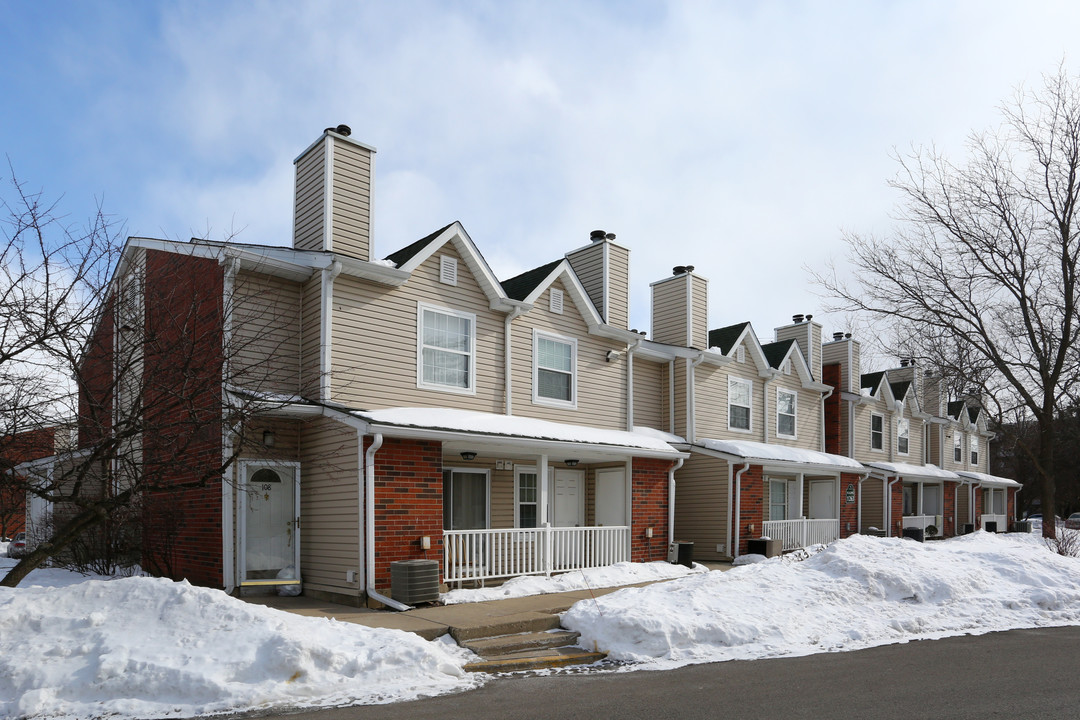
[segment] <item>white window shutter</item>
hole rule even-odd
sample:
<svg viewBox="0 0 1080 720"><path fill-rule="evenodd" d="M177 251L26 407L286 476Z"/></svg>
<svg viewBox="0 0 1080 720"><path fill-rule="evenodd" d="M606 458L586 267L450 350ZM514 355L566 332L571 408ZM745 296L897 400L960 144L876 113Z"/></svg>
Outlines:
<svg viewBox="0 0 1080 720"><path fill-rule="evenodd" d="M447 256L440 256L440 283L457 286L457 259Z"/></svg>
<svg viewBox="0 0 1080 720"><path fill-rule="evenodd" d="M552 288L550 294L550 310L552 313L561 314L563 313L564 298L564 294L562 290Z"/></svg>

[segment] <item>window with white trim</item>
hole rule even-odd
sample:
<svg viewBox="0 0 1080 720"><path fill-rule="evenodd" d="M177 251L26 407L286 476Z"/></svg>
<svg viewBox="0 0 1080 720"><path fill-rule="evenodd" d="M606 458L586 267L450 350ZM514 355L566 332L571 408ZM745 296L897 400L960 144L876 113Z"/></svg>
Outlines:
<svg viewBox="0 0 1080 720"><path fill-rule="evenodd" d="M979 443L977 435L969 435L970 464L973 466L977 466L979 462Z"/></svg>
<svg viewBox="0 0 1080 720"><path fill-rule="evenodd" d="M958 431L954 431L953 436L953 448L954 462L962 463L963 457L962 436Z"/></svg>
<svg viewBox="0 0 1080 720"><path fill-rule="evenodd" d="M538 524L538 476L535 469L516 469L516 503L515 528L536 528Z"/></svg>
<svg viewBox="0 0 1080 720"><path fill-rule="evenodd" d="M752 392L752 385L750 381L739 378L729 378L728 404L729 410L729 421L728 426L730 430L751 431Z"/></svg>
<svg viewBox="0 0 1080 720"><path fill-rule="evenodd" d="M564 407L576 407L576 340L540 332L534 330L533 365L533 401L540 404L558 405Z"/></svg>
<svg viewBox="0 0 1080 720"><path fill-rule="evenodd" d="M872 450L883 450L883 423L884 419L883 415L872 413L870 420L870 444Z"/></svg>
<svg viewBox="0 0 1080 720"><path fill-rule="evenodd" d="M418 387L471 394L475 393L475 315L418 303Z"/></svg>
<svg viewBox="0 0 1080 720"><path fill-rule="evenodd" d="M897 453L906 455L909 454L910 434L910 420L902 417L897 420Z"/></svg>
<svg viewBox="0 0 1080 720"><path fill-rule="evenodd" d="M797 393L783 388L777 388L776 413L776 434L780 437L796 438Z"/></svg>
<svg viewBox="0 0 1080 720"><path fill-rule="evenodd" d="M771 480L769 484L770 491L769 498L769 521L780 521L788 519L788 482L783 480Z"/></svg>

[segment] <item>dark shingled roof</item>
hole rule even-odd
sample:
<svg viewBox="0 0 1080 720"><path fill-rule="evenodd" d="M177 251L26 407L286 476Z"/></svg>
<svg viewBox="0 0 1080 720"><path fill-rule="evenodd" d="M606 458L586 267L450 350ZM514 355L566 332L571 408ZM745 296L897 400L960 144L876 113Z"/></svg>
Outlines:
<svg viewBox="0 0 1080 720"><path fill-rule="evenodd" d="M795 339L788 339L762 345L763 352L770 367L778 369L783 361L787 356L790 349L795 343Z"/></svg>
<svg viewBox="0 0 1080 720"><path fill-rule="evenodd" d="M387 256L385 259L394 262L396 267L400 267L418 254L440 235L455 223L452 222L442 228Z"/></svg>
<svg viewBox="0 0 1080 720"><path fill-rule="evenodd" d="M958 419L965 406L964 401L953 401L948 403L947 410L948 417Z"/></svg>
<svg viewBox="0 0 1080 720"><path fill-rule="evenodd" d="M861 383L860 387L866 389L871 389L871 391L876 392L885 374L883 370L879 372L871 373L861 375Z"/></svg>
<svg viewBox="0 0 1080 720"><path fill-rule="evenodd" d="M719 347L724 354L728 354L746 327L750 325L749 321L709 331L708 336L708 347Z"/></svg>
<svg viewBox="0 0 1080 720"><path fill-rule="evenodd" d="M890 387L895 398L899 400L903 400L912 384L909 380L890 383Z"/></svg>
<svg viewBox="0 0 1080 720"><path fill-rule="evenodd" d="M564 260L560 259L527 271L507 280L500 282L507 296L515 300L523 300Z"/></svg>
<svg viewBox="0 0 1080 720"><path fill-rule="evenodd" d="M969 419L973 424L977 422L979 415L981 411L981 408L968 406Z"/></svg>

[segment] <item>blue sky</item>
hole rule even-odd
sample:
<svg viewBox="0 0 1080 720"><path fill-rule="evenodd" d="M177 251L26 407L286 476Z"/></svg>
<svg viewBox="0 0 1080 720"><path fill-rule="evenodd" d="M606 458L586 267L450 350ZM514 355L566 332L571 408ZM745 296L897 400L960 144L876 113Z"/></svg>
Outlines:
<svg viewBox="0 0 1080 720"><path fill-rule="evenodd" d="M258 2L9 2L0 3L0 148L27 186L60 197L71 222L85 218L99 197L107 212L126 222L126 234L186 239L192 235L289 245L293 160L325 127L348 123L355 138L378 148L375 184L375 250L380 257L453 220L461 220L499 276L506 278L585 244L592 229L613 231L632 252L632 325L648 328L648 283L666 276L673 265L692 264L710 280L710 327L751 320L763 338L798 311L826 319L826 333L846 328L847 319L823 315L806 271L843 258L842 231L888 233L897 196L885 183L897 171L891 153L931 142L962 157L967 133L997 125L996 107L1021 84L1034 87L1064 59L1071 74L1080 72L1074 49L1080 4L1069 2Z"/></svg>

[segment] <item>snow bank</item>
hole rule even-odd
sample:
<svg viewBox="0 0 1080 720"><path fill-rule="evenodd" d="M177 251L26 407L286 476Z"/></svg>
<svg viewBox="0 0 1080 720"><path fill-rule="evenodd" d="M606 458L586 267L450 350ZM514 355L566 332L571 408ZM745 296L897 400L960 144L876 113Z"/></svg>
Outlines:
<svg viewBox="0 0 1080 720"><path fill-rule="evenodd" d="M608 650L613 659L648 663L659 668L697 662L799 655L862 648L905 641L1028 627L1080 624L1080 559L1062 557L1048 551L1038 537L1017 534L1001 536L980 532L968 536L924 544L902 539L857 536L837 542L802 563L777 559L640 588L631 588L575 605L564 615L563 626L581 632L581 645Z"/></svg>
<svg viewBox="0 0 1080 720"><path fill-rule="evenodd" d="M690 574L708 572L703 565L695 565L693 569L664 562L638 563L623 562L607 567L579 570L549 577L539 576L521 576L512 578L499 586L490 588L464 589L454 590L442 595L441 600L446 604L468 603L572 591L620 586L683 577Z"/></svg>
<svg viewBox="0 0 1080 720"><path fill-rule="evenodd" d="M108 581L89 580L64 587L0 588L0 717L46 716L76 718L112 716L149 718L283 707L389 702L465 689L480 681L462 671L463 659L442 643L430 643L413 634L289 614L234 599L221 592L162 579L142 577Z"/></svg>

